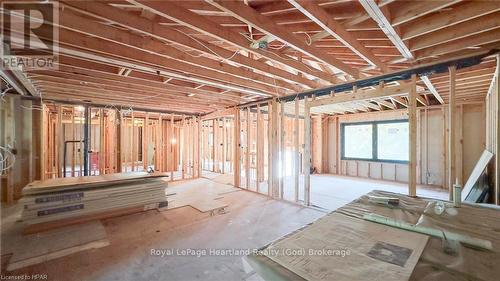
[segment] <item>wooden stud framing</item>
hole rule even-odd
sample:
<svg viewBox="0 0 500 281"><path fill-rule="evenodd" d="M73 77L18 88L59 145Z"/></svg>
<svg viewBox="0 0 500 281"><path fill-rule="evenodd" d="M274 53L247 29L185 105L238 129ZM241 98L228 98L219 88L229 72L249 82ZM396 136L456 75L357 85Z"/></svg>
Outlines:
<svg viewBox="0 0 500 281"><path fill-rule="evenodd" d="M250 108L248 107L247 106L246 113L246 143L245 147L246 151L245 164L245 169L246 189L250 189L251 180L250 171L251 173L250 164L250 143L251 139L250 134L251 122L250 118L251 118L250 112Z"/></svg>
<svg viewBox="0 0 500 281"><path fill-rule="evenodd" d="M241 186L240 181L240 150L241 146L240 127L240 111L237 107L234 110L234 155L233 159L234 173L234 186L239 187Z"/></svg>
<svg viewBox="0 0 500 281"><path fill-rule="evenodd" d="M416 100L417 93L416 92L416 75L412 75L412 79L408 102L409 132L409 150L408 176L408 180L409 196L416 197L417 170L417 119L416 112L417 114L416 105L417 101Z"/></svg>
<svg viewBox="0 0 500 281"><path fill-rule="evenodd" d="M175 166L174 157L173 158L174 152L174 148L173 141L175 137L174 130L174 117L173 113L170 117L170 133L169 137L168 142L170 145L170 155L172 155L172 157L170 157L170 165L171 169L170 176L170 180L173 181L174 179L174 171L178 170L173 166Z"/></svg>
<svg viewBox="0 0 500 281"><path fill-rule="evenodd" d="M310 204L310 180L311 158L311 126L310 107L309 103L308 98L304 98L304 105L305 108L304 113L304 144L305 146L304 153L304 204L309 207Z"/></svg>
<svg viewBox="0 0 500 281"><path fill-rule="evenodd" d="M496 132L495 137L495 144L494 142L496 156L495 159L495 175L494 198L493 200L496 205L500 205L500 157L498 157L500 150L500 119L499 121L500 115L500 54L496 54L496 63L497 61L496 68L495 79L494 84L496 88L491 91L496 92L496 97L495 112L494 112L496 123L495 121L495 126L494 131Z"/></svg>
<svg viewBox="0 0 500 281"><path fill-rule="evenodd" d="M99 175L101 175L105 174L105 130L104 109L100 108L102 109L99 109L99 157Z"/></svg>
<svg viewBox="0 0 500 281"><path fill-rule="evenodd" d="M280 104L280 143L279 152L280 166L281 168L279 172L279 198L283 200L284 194L284 185L286 169L285 168L285 103L283 100Z"/></svg>
<svg viewBox="0 0 500 281"><path fill-rule="evenodd" d="M256 131L256 185L256 191L260 193L260 184L262 180L263 166L263 157L262 159L263 151L263 144L264 138L261 134L260 130L262 130L262 116L261 112L260 105L257 105L257 110Z"/></svg>
<svg viewBox="0 0 500 281"><path fill-rule="evenodd" d="M448 155L449 159L448 164L448 179L449 197L451 201L453 197L453 185L456 181L456 117L456 96L455 92L456 76L456 67L452 65L449 69L449 83L450 87L449 92L449 97L448 120Z"/></svg>
<svg viewBox="0 0 500 281"><path fill-rule="evenodd" d="M294 128L293 132L294 136L294 148L295 152L294 157L294 178L295 202L299 202L299 188L300 166L299 168L300 161L299 138L299 104L300 100L297 98L294 103L295 103L295 111Z"/></svg>

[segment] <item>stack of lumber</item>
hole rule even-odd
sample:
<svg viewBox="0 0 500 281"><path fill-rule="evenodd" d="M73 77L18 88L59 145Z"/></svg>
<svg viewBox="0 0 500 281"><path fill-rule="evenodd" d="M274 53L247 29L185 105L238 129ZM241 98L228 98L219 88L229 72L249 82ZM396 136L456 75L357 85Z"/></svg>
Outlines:
<svg viewBox="0 0 500 281"><path fill-rule="evenodd" d="M89 177L52 179L34 182L25 187L23 191L23 197L20 202L25 206L21 218L27 225L24 233L32 233L58 227L90 220L99 219L164 207L168 205L166 198L165 191L167 184L162 178L165 174L151 174L138 172L136 173L123 173Z"/></svg>

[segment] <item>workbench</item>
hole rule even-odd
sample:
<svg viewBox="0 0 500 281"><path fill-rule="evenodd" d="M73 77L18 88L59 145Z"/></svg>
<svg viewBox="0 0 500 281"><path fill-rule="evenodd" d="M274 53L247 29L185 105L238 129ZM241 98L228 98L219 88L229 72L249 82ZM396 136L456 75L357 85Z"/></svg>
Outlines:
<svg viewBox="0 0 500 281"><path fill-rule="evenodd" d="M424 198L414 198L400 194L382 191L373 191L326 215L335 217L330 218L329 224L345 217L351 219L355 222L364 221L363 216L369 214L377 214L419 226L428 227L486 240L491 241L493 247L493 251L474 249L458 243L453 243L453 253L445 252L442 239L434 237L429 237L418 259L407 280L462 280L493 281L500 280L500 210L494 206L473 204L462 204L460 208L453 208L451 203L447 202L445 211L439 215L435 212L435 207L438 201ZM244 262L260 275L265 280L324 280L320 278L305 278L303 274L297 274L297 264L288 264L278 263L267 255L259 254L252 254L244 257ZM297 235L306 232L309 228L328 222L322 218L259 249L264 251ZM367 196L376 196L395 197L399 198L400 205L392 208L370 202ZM364 280L365 276L359 276L359 272L346 267L343 271L352 280ZM318 245L314 238L310 238L309 245ZM346 245L331 245L331 248L337 248ZM357 231L354 227L350 236ZM415 234L413 232L405 231L409 235ZM332 280L346 280L340 277ZM387 228L393 228L385 225L378 225ZM372 280L378 280L375 276Z"/></svg>

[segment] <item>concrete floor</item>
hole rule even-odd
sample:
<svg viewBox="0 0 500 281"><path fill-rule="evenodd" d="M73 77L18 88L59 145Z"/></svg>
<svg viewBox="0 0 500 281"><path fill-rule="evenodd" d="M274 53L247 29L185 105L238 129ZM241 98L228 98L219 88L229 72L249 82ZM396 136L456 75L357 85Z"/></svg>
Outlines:
<svg viewBox="0 0 500 281"><path fill-rule="evenodd" d="M33 274L48 274L48 280L101 280L105 281L118 280L226 280L262 280L254 273L246 273L243 267L241 256L170 256L162 257L151 255L151 249L190 249L194 250L227 249L253 249L258 248L319 218L326 213L313 209L303 207L283 201L273 200L257 193L245 191L227 193L221 200L228 204L227 213L213 216L198 211L190 207L184 207L160 212L154 211L104 220L104 225L111 244L106 247L78 253L11 272L8 275ZM194 180L173 183L170 185L195 185L202 193L204 188L221 184L202 178Z"/></svg>

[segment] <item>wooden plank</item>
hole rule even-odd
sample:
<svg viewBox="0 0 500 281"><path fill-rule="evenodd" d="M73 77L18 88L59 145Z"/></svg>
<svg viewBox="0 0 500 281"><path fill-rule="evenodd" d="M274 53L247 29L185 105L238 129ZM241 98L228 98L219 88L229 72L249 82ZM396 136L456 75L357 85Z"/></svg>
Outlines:
<svg viewBox="0 0 500 281"><path fill-rule="evenodd" d="M197 161L197 177L201 177L202 172L202 168L201 153L202 153L201 144L203 136L202 135L202 121L200 116L197 121L197 155L196 153Z"/></svg>
<svg viewBox="0 0 500 281"><path fill-rule="evenodd" d="M471 191L473 187L478 180L481 175L486 168L488 164L493 157L493 153L487 150L484 150L473 169L463 188L461 195L462 201L465 201L467 197Z"/></svg>
<svg viewBox="0 0 500 281"><path fill-rule="evenodd" d="M104 247L109 245L110 243L106 237L106 232L103 226L100 222L87 223L89 224L80 225L40 234L24 236L21 239L15 240L16 244L11 258L7 267L8 272L28 266L50 261L59 258L82 251ZM77 233L80 235L73 235Z"/></svg>
<svg viewBox="0 0 500 281"><path fill-rule="evenodd" d="M224 117L222 117L222 151L221 155L222 159L222 172L223 174L226 173L226 169L225 165L226 159L226 118Z"/></svg>
<svg viewBox="0 0 500 281"><path fill-rule="evenodd" d="M57 177L62 177L62 168L63 162L64 136L62 120L62 105L58 105L57 107L56 134L56 161Z"/></svg>
<svg viewBox="0 0 500 281"><path fill-rule="evenodd" d="M279 111L277 99L273 99L272 104L272 112L271 110L272 118L272 148L271 152L272 156L272 185L270 186L272 197L277 198L279 197L279 175L280 171L279 152L279 133L278 135L279 126L278 111Z"/></svg>
<svg viewBox="0 0 500 281"><path fill-rule="evenodd" d="M300 100L298 98L296 99L295 100L295 115L294 126L293 131L295 152L294 163L294 175L293 182L295 193L295 202L299 202L299 186L300 166L299 168L300 162L299 137L299 104Z"/></svg>
<svg viewBox="0 0 500 281"><path fill-rule="evenodd" d="M416 102L416 76L414 73L412 76L412 85L408 99L408 103L409 131L409 152L408 177L409 196L416 197L417 170L417 135Z"/></svg>
<svg viewBox="0 0 500 281"><path fill-rule="evenodd" d="M175 161L173 155L174 155L173 142L174 138L175 140L174 127L174 116L175 115L171 114L170 119L170 131L171 135L169 135L170 139L169 138L168 142L170 145L170 152L172 157L170 157L170 165L171 169L170 176L170 180L173 181L174 177L174 169L175 171L178 170L174 167L175 165Z"/></svg>
<svg viewBox="0 0 500 281"><path fill-rule="evenodd" d="M448 166L449 174L448 172L449 180L448 178L449 197L451 201L453 198L453 185L456 181L456 113L456 96L455 92L456 82L456 67L452 65L449 69L449 80L450 86L449 93L448 124L448 155L449 159Z"/></svg>
<svg viewBox="0 0 500 281"><path fill-rule="evenodd" d="M499 158L500 150L500 90L500 54L496 54L496 62L497 62L495 74L495 79L494 83L495 87L492 91L496 93L495 95L494 114L495 115L494 120L495 126L494 131L496 132L494 145L496 157L495 158L495 175L494 200L493 200L496 205L500 205L500 156Z"/></svg>
<svg viewBox="0 0 500 281"><path fill-rule="evenodd" d="M131 114L131 123L130 127L131 129L130 136L131 140L130 155L130 159L131 171L135 171L135 128L135 124L134 111L132 111Z"/></svg>
<svg viewBox="0 0 500 281"><path fill-rule="evenodd" d="M259 194L260 190L260 184L262 180L263 168L263 157L262 159L263 151L263 133L261 137L262 123L262 115L259 103L257 106L256 135L256 141L257 145L256 150L256 190Z"/></svg>
<svg viewBox="0 0 500 281"><path fill-rule="evenodd" d="M234 186L236 187L240 187L240 166L240 151L241 147L240 128L240 110L237 108L235 108L234 117L234 156L233 160L234 172Z"/></svg>
<svg viewBox="0 0 500 281"><path fill-rule="evenodd" d="M104 113L104 109L100 108L98 112L99 112L99 174L101 175L105 173L105 156L107 153L105 147L105 130L106 130L105 126Z"/></svg>
<svg viewBox="0 0 500 281"><path fill-rule="evenodd" d="M358 90L351 94L341 94L330 97L318 99L310 102L309 107L315 107L323 105L327 105L331 104L357 101L370 99L377 98L401 95L409 93L412 86L411 83L401 83L397 86L385 87L378 87L372 90Z"/></svg>
<svg viewBox="0 0 500 281"><path fill-rule="evenodd" d="M305 106L304 115L304 204L308 207L310 204L310 181L311 159L311 124L310 107L309 102L307 96L304 100L304 108Z"/></svg>
<svg viewBox="0 0 500 281"><path fill-rule="evenodd" d="M149 114L148 112L144 113L146 114L143 125L143 132L142 143L143 147L142 156L143 168L146 172L149 164L148 160L149 141L150 143L149 136Z"/></svg>
<svg viewBox="0 0 500 281"><path fill-rule="evenodd" d="M250 146L251 138L250 134L251 126L251 119L250 121L251 116L250 111L250 107L247 107L246 112L246 142L245 146L246 150L245 165L245 169L246 189L250 189L251 180L249 179L251 178L250 173L251 172L250 165Z"/></svg>
<svg viewBox="0 0 500 281"><path fill-rule="evenodd" d="M268 196L272 197L273 174L273 153L272 155L273 147L273 116L272 112L273 108L272 105L272 101L267 102L268 114L268 139L267 143L268 149L268 183L267 181L268 187Z"/></svg>
<svg viewBox="0 0 500 281"><path fill-rule="evenodd" d="M281 168L279 172L279 198L282 199L284 198L284 185L286 169L285 168L285 134L285 103L283 100L280 104L280 126L279 124L280 129L280 133L279 140L280 140L279 153L280 166Z"/></svg>

